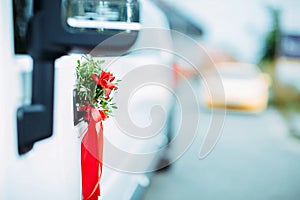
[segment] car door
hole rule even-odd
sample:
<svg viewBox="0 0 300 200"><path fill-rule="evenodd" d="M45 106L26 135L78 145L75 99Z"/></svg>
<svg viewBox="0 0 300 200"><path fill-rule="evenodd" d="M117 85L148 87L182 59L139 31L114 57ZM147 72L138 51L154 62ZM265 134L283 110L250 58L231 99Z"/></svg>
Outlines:
<svg viewBox="0 0 300 200"><path fill-rule="evenodd" d="M73 56L68 56L60 58L54 63L55 71L54 87L53 124L53 133L51 137L34 143L33 148L21 155L18 146L18 141L17 118L22 117L17 115L22 113L16 111L24 104L30 104L30 85L31 79L30 75L33 67L33 61L31 57L27 55L19 55L15 52L16 42L14 35L16 29L13 25L14 14L20 13L13 5L18 2L25 7L33 1L16 1L4 0L0 6L0 26L1 30L6 30L0 32L0 65L0 106L1 110L0 125L0 199L80 199L81 195L80 186L80 141L77 134L74 132L73 111L74 64L79 57ZM33 124L32 129L39 124ZM39 120L43 122L44 118Z"/></svg>

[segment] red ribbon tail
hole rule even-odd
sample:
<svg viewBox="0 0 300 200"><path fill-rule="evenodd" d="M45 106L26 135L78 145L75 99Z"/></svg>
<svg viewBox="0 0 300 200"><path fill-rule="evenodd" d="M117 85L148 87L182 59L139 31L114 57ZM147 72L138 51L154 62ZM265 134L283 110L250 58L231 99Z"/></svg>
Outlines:
<svg viewBox="0 0 300 200"><path fill-rule="evenodd" d="M102 170L103 138L103 127L100 121L100 129L98 134L96 128L96 121L91 120L88 126L88 129L82 140L81 147L81 160L82 182L82 190L83 200L98 200L98 196L100 196L100 179L102 174Z"/></svg>

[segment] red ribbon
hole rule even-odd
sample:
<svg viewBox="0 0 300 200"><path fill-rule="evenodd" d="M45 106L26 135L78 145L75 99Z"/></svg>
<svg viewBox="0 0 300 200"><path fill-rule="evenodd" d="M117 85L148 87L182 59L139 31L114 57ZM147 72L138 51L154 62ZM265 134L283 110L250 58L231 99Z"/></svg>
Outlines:
<svg viewBox="0 0 300 200"><path fill-rule="evenodd" d="M88 106L84 106L79 110L85 110L86 112L85 120L89 122L87 129L83 137L81 144L81 162L82 184L82 196L83 200L98 200L98 196L100 196L100 180L102 173L102 166L103 144L103 127L102 122L106 117L103 111L97 110L91 107L91 105L86 105ZM96 128L97 124L101 125L99 129Z"/></svg>

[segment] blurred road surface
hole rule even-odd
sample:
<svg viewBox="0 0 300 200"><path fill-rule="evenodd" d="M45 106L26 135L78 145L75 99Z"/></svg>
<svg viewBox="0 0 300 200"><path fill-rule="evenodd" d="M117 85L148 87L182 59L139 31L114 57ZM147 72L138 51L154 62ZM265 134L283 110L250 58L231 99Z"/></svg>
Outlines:
<svg viewBox="0 0 300 200"><path fill-rule="evenodd" d="M198 137L193 144L181 158L171 165L169 170L158 172L152 177L150 186L147 190L144 196L143 200L180 200L184 199L191 200L197 199L208 200L223 200L227 199L234 200L253 200L300 199L300 192L299 188L300 180L300 140L292 136L289 133L284 120L275 109L269 108L262 113L258 114L232 113L227 113L222 136L213 151L203 160L198 159L200 148L210 122L211 113L200 109L200 125ZM193 105L183 108L188 110L190 117L193 117L199 114L199 110L192 109ZM184 89L180 88L177 95L184 95Z"/></svg>

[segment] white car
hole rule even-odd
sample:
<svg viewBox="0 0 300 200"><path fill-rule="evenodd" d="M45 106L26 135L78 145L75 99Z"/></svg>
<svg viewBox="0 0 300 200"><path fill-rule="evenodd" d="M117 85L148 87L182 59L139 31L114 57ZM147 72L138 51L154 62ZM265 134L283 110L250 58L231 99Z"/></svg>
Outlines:
<svg viewBox="0 0 300 200"><path fill-rule="evenodd" d="M18 199L47 200L59 199L70 200L81 199L80 144L77 132L81 131L79 125L74 127L73 118L73 92L75 80L74 73L76 62L82 56L78 55L63 56L55 61L54 130L50 138L37 142L30 151L22 155L18 154L16 115L18 107L25 103L30 102L30 83L28 82L32 68L32 59L28 55L18 56L14 54L12 1L6 0L0 4L0 29L5 31L0 32L0 64L0 108L1 112L0 121L0 200ZM132 48L133 53L120 58L104 58L107 63L112 62L109 67L116 77L124 80L126 75L132 73L139 68L153 65L172 66L173 56L157 50L163 48L167 49L171 48L171 37L168 31L169 26L165 16L151 1L141 0L141 30L137 42ZM137 196L139 189L149 185L149 180L145 172L150 171L157 162L158 157L149 157L146 162L137 163L129 157L112 157L116 155L106 151L108 145L104 144L104 165L101 183L101 199L130 199ZM148 84L133 91L129 99L124 100L128 104L130 121L140 127L147 127L151 122L151 110L154 105L158 105L167 112L171 94L156 85ZM125 134L114 118L104 121L104 135L111 144L125 152L139 153L152 152L157 150L167 141L165 132L166 120L161 119L162 123L153 128L159 132L150 140L140 140ZM126 163L135 163L139 168L139 173L127 173ZM115 166L110 163L105 164L105 159L109 160L111 158L116 159L120 166ZM126 85L121 83L120 88L126 89ZM163 78L171 80L171 76ZM151 52L148 47L153 47ZM161 29L165 31L154 31Z"/></svg>

